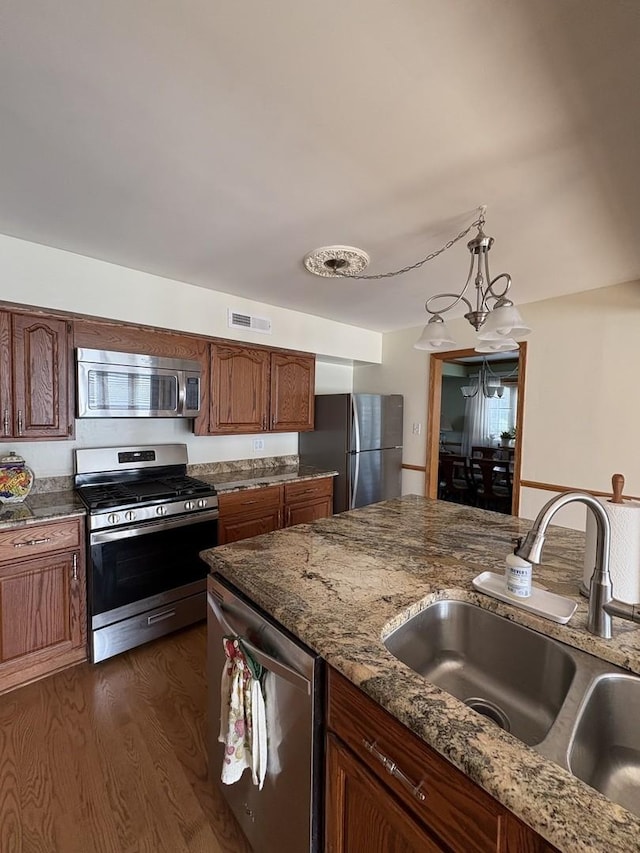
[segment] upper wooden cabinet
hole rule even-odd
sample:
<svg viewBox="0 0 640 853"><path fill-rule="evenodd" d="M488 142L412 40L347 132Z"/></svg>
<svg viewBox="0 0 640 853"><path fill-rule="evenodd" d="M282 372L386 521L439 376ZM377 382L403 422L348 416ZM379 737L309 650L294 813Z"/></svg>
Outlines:
<svg viewBox="0 0 640 853"><path fill-rule="evenodd" d="M271 361L270 430L275 431L308 431L313 429L314 423L315 360L313 356L276 353L271 353Z"/></svg>
<svg viewBox="0 0 640 853"><path fill-rule="evenodd" d="M265 431L268 427L269 383L270 355L268 351L239 345L211 344L211 383L210 432L217 433L248 433Z"/></svg>
<svg viewBox="0 0 640 853"><path fill-rule="evenodd" d="M313 429L313 409L315 374L315 359L313 355L276 351L237 344L215 343L211 345L211 388L209 433L237 434L271 431L293 432Z"/></svg>
<svg viewBox="0 0 640 853"><path fill-rule="evenodd" d="M6 312L0 312L0 386L1 438L45 439L68 438L73 435L72 330L69 321L37 315Z"/></svg>

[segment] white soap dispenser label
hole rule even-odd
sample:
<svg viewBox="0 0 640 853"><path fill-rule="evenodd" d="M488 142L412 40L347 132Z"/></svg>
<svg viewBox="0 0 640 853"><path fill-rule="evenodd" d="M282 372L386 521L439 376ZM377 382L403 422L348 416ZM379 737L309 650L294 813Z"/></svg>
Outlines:
<svg viewBox="0 0 640 853"><path fill-rule="evenodd" d="M510 594L519 598L527 598L531 596L532 582L532 564L513 553L508 555L506 559L506 589Z"/></svg>

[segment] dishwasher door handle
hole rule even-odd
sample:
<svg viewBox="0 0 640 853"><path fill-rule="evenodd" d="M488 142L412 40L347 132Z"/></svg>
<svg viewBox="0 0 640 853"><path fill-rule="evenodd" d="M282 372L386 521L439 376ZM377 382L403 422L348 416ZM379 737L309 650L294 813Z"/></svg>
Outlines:
<svg viewBox="0 0 640 853"><path fill-rule="evenodd" d="M286 681L294 687L303 691L309 696L311 692L311 684L309 680L292 668L262 651L236 632L229 624L224 614L222 605L212 593L208 593L208 603L225 633L240 639L244 647L249 653L253 659L260 663L263 668Z"/></svg>

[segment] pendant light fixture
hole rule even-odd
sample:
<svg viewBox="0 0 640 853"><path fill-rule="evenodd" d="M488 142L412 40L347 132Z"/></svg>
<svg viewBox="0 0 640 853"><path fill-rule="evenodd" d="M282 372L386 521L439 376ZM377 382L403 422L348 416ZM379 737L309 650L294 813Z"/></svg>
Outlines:
<svg viewBox="0 0 640 853"><path fill-rule="evenodd" d="M518 349L518 339L524 338L531 330L524 322L519 312L507 295L511 287L511 276L504 272L492 279L489 271L488 254L495 240L484 233L486 205L479 207L479 217L443 246L420 260L401 269L379 274L363 274L370 261L369 255L361 249L349 246L325 246L308 253L304 259L305 268L313 274L328 277L352 278L358 280L376 280L398 276L417 269L449 249L476 227L478 233L466 244L472 256L467 279L460 293L444 293L428 297L424 307L430 317L414 347L430 351L448 350L456 345L442 316L463 302L468 309L464 316L477 332L478 344L475 348L477 352L495 353ZM466 295L472 281L475 292L473 303ZM450 300L442 307L442 300Z"/></svg>
<svg viewBox="0 0 640 853"><path fill-rule="evenodd" d="M472 256L467 279L460 293L443 293L432 296L425 302L425 309L431 316L414 348L432 351L445 350L455 346L455 341L451 335L442 316L462 302L468 309L464 316L477 332L478 343L474 350L478 352L496 353L517 349L519 340L526 336L531 330L524 322L517 308L507 296L512 283L510 274L502 273L491 279L488 256L495 239L484 234L485 214L486 209L483 205L477 224L478 233L466 244ZM475 291L473 304L466 295L473 280ZM449 303L436 309L437 303L449 299Z"/></svg>

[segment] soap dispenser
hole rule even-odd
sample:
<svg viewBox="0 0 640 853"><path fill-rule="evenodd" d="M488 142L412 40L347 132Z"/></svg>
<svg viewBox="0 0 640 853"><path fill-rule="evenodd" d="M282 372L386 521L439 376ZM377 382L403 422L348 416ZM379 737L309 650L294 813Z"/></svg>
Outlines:
<svg viewBox="0 0 640 853"><path fill-rule="evenodd" d="M505 583L507 592L512 595L519 598L526 598L530 597L532 588L532 564L519 556L516 553L523 539L519 538L514 541L514 548L513 553L507 555L506 560Z"/></svg>

